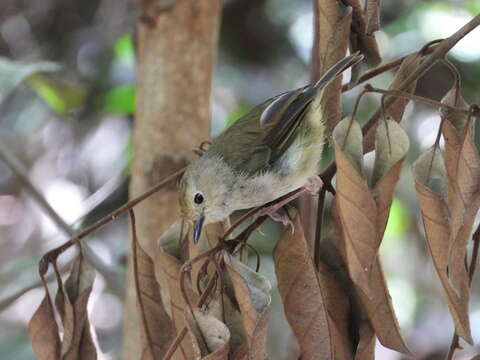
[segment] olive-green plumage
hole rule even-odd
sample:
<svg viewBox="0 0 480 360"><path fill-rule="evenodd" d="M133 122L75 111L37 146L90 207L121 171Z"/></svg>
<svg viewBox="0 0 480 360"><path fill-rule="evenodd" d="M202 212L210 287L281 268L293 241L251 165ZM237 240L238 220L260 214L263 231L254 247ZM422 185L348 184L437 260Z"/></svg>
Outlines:
<svg viewBox="0 0 480 360"><path fill-rule="evenodd" d="M334 79L346 69L362 60L362 55L355 54L343 59L327 71L317 83L276 96L257 106L214 139L208 150L199 158L189 165L182 179L180 189L180 202L182 215L185 219L196 221L195 241L198 237L203 222L209 223L222 220L236 210L258 206L278 198L287 193L305 185L309 179L318 174L324 140L324 129L322 117L315 114L322 114L322 110L310 112L311 105L318 94Z"/></svg>

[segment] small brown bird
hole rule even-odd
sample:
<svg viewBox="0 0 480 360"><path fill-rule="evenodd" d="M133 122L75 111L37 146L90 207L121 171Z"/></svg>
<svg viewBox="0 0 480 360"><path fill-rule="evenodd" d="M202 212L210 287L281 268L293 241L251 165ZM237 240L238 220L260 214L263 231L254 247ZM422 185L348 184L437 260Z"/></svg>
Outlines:
<svg viewBox="0 0 480 360"><path fill-rule="evenodd" d="M310 115L309 110L314 99L328 84L344 71L362 60L364 56L353 54L341 60L327 71L317 83L278 95L257 106L214 139L211 145L203 155L189 164L180 183L180 195L179 199L183 218L194 223L194 241L198 242L203 224L223 220L236 210L244 209L260 206L304 186L319 173L319 167L324 141L324 126L322 117Z"/></svg>

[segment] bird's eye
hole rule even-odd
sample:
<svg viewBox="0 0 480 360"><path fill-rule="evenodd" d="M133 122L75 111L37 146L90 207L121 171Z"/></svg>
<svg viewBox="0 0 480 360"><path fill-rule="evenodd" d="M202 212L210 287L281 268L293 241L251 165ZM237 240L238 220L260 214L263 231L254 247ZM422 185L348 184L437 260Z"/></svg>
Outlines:
<svg viewBox="0 0 480 360"><path fill-rule="evenodd" d="M197 193L196 195L195 193L194 202L197 204L201 204L204 200L204 198L202 194L201 193Z"/></svg>

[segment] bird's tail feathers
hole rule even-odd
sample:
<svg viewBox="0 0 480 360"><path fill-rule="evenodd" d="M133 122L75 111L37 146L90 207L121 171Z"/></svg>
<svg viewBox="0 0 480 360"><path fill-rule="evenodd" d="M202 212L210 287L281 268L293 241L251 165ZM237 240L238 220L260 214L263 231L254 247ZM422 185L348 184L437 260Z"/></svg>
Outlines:
<svg viewBox="0 0 480 360"><path fill-rule="evenodd" d="M334 80L347 69L357 64L363 60L364 56L357 52L342 59L330 68L322 76L311 88L309 91L316 93L324 88Z"/></svg>

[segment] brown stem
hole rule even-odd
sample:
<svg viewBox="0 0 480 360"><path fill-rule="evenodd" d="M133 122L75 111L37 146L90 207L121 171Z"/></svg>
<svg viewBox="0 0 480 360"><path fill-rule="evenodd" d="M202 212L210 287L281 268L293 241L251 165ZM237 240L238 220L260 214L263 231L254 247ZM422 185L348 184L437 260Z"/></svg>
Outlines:
<svg viewBox="0 0 480 360"><path fill-rule="evenodd" d="M136 229L136 225L135 216L133 209L129 209L129 213L132 231L132 255L134 278L134 286L138 303L140 310L140 315L142 318L142 324L144 325L145 329L146 338L149 350L151 354L152 358L154 358L155 354L153 349L154 345L153 338L150 331L146 317L146 313L144 305L143 298L141 295L139 284L139 277L137 253L138 241Z"/></svg>
<svg viewBox="0 0 480 360"><path fill-rule="evenodd" d="M270 207L276 204L281 202L286 199L304 191L304 188L299 188L275 200L263 205L256 208L250 210L234 223L225 233L222 237L222 240L226 240L229 235L231 235L234 230L248 219L262 210L262 209Z"/></svg>
<svg viewBox="0 0 480 360"><path fill-rule="evenodd" d="M39 272L42 277L47 272L48 268L48 264L56 260L59 255L69 248L77 243L82 239L104 225L112 221L125 212L129 210L141 202L160 190L183 174L185 169L181 169L167 177L151 188L139 196L131 200L108 215L102 218L60 246L47 252L42 258L39 263Z"/></svg>
<svg viewBox="0 0 480 360"><path fill-rule="evenodd" d="M441 41L435 48L430 57L429 57L407 76L399 86L398 90L402 91L406 89L416 80L422 76L434 65L437 60L444 58L446 53L471 31L480 25L480 13L474 17L466 24L449 37ZM380 112L378 109L363 128L364 134L368 133L372 128L374 128L380 116ZM390 99L386 103L387 110L391 106L394 100Z"/></svg>
<svg viewBox="0 0 480 360"><path fill-rule="evenodd" d="M416 79L421 77L438 59L443 58L448 51L466 35L480 24L480 15L477 15L460 29L448 38L440 41L439 45L438 45L433 48L422 49L420 53L425 54L432 52L432 55L425 61L403 81L399 88L402 90L406 89ZM402 63L400 62L396 65L394 61L393 63L384 66L384 70L382 67L372 70L372 72L364 74L359 80L359 83L366 81L382 72L386 71L393 67L398 66ZM320 176L325 184L330 183L336 172L336 165L333 161L322 173ZM375 125L380 115L380 111L378 110L361 129L364 136L368 134ZM385 106L387 108L392 104L393 100L386 102ZM421 98L416 100L421 102L427 99L430 103L430 99ZM404 96L405 92L401 92L398 96ZM411 99L417 98L413 95L409 94L408 96L413 96ZM438 102L434 102L434 103L436 107ZM392 95L393 90L391 90L390 95ZM430 42L427 46L434 42Z"/></svg>
<svg viewBox="0 0 480 360"><path fill-rule="evenodd" d="M467 115L471 112L471 116L480 117L480 109L475 109L471 110L444 104L438 101L423 97L411 94L407 92L399 90L391 90L375 88L368 84L365 87L366 91L376 93L383 94L395 97L405 98L410 100L428 105L439 108L442 108ZM386 107L389 106L385 104Z"/></svg>
<svg viewBox="0 0 480 360"><path fill-rule="evenodd" d="M323 222L323 214L325 203L325 198L327 189L324 185L320 191L318 195L317 219L315 236L314 259L315 266L317 270L319 269L320 257L320 245L321 237Z"/></svg>
<svg viewBox="0 0 480 360"><path fill-rule="evenodd" d="M415 53L408 54L393 61L384 65L375 68L369 71L364 73L354 84L347 83L342 86L342 92L346 92L363 83L385 72L396 68L400 66L403 61L409 56L418 52L413 52ZM420 52L423 57L430 54L435 50L436 46L428 46L425 50ZM431 45L432 43L426 45Z"/></svg>
<svg viewBox="0 0 480 360"><path fill-rule="evenodd" d="M25 188L47 216L49 217L61 232L70 237L74 236L74 231L71 226L64 221L60 216L51 206L42 194L30 180L27 171L24 166L10 150L0 138L0 157L13 172L20 183ZM109 286L118 296L123 297L124 291L125 289L122 281L113 270L86 245L84 249L87 258L94 268L98 270L101 275L105 278Z"/></svg>

